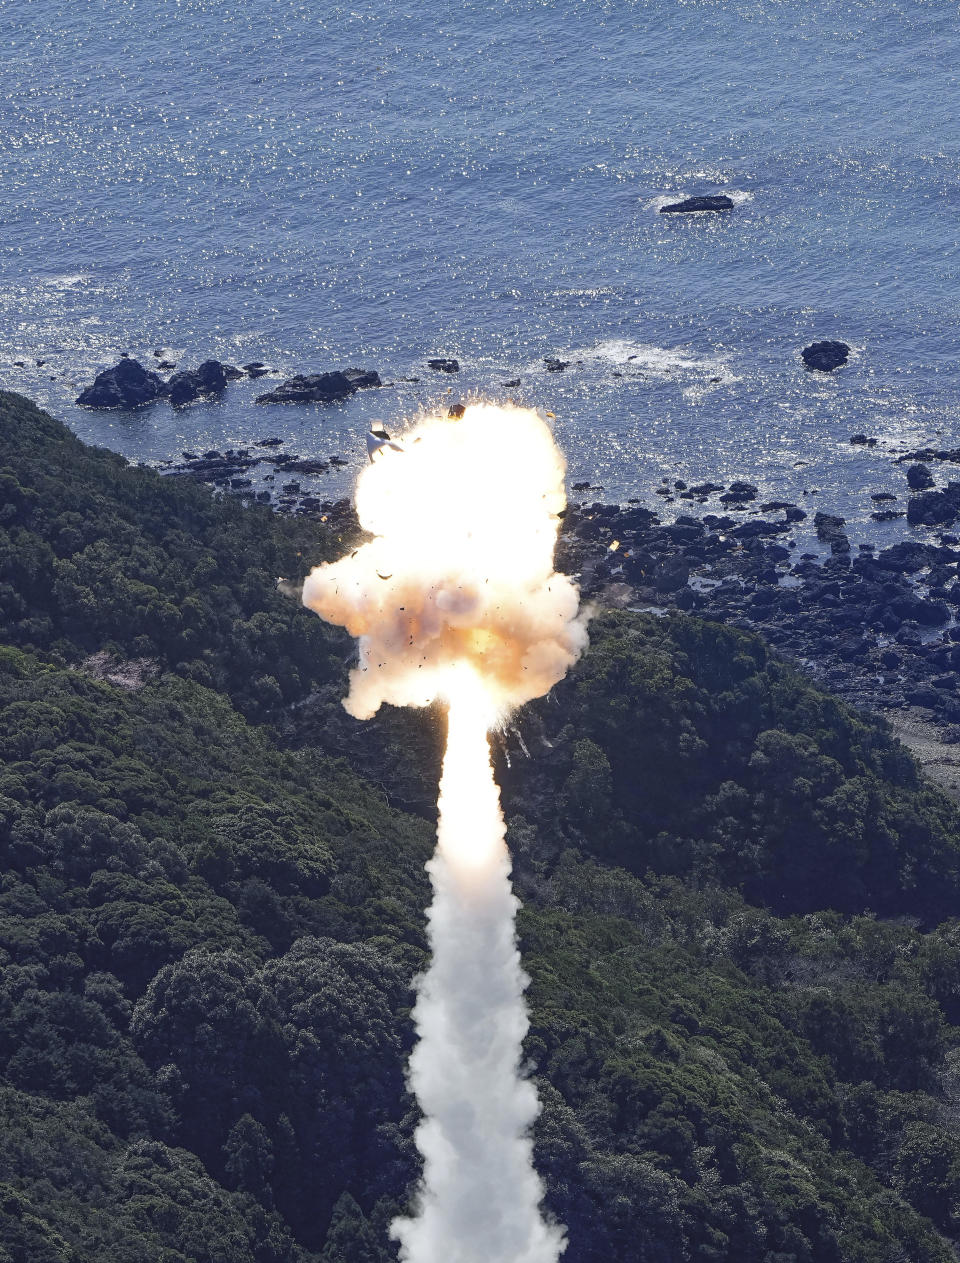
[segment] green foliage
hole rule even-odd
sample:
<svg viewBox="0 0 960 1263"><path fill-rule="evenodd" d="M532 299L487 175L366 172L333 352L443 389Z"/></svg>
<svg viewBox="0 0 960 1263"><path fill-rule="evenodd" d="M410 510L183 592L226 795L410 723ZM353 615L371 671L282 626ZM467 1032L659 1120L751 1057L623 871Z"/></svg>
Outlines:
<svg viewBox="0 0 960 1263"><path fill-rule="evenodd" d="M770 657L758 638L683 616L666 619L607 612L593 622L591 651L549 698L530 709L532 762L502 769L510 811L550 822L543 832L639 873L653 871L736 886L752 899L791 913L821 906L827 890L830 906L849 912L915 913L931 925L953 912L960 898L960 811L919 777L915 765L878 719L856 714L813 688L793 669Z"/></svg>
<svg viewBox="0 0 960 1263"><path fill-rule="evenodd" d="M275 592L273 579L337 548L310 524L285 522L89 450L23 399L0 398L0 1263L386 1263L397 1256L386 1229L416 1181L415 1110L404 1089L411 979L425 964L423 913L440 736L438 715L391 712L358 726L339 709L346 642ZM503 766L532 1012L526 1052L544 1104L534 1138L550 1211L569 1228L565 1263L946 1263L959 1230L960 1162L954 1123L960 1098L960 923L956 922L958 817L882 727L809 687L753 638L693 620L607 614L594 621L591 651L565 684L519 719L532 758ZM113 683L92 679L88 653L151 659Z"/></svg>
<svg viewBox="0 0 960 1263"><path fill-rule="evenodd" d="M128 657L155 659L167 669L228 691L249 715L260 716L279 703L298 699L339 671L344 640L275 589L277 575L301 579L312 565L336 552L341 545L320 524L273 517L267 508L230 499L214 500L206 489L130 466L112 452L84 446L66 428L21 397L0 391L0 614L8 642L73 661L112 646Z"/></svg>

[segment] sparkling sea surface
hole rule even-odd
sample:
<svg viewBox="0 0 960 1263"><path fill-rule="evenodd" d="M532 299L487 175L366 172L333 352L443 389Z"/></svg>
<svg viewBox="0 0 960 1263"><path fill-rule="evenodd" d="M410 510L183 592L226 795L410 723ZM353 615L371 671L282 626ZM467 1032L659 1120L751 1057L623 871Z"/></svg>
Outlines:
<svg viewBox="0 0 960 1263"><path fill-rule="evenodd" d="M654 503L659 479L751 479L764 495L844 513L866 538L894 538L905 527L870 524L871 490L905 494L904 469L891 458L907 446L960 444L960 4L946 0L536 0L322 4L283 0L0 0L2 163L0 210L0 384L36 398L84 437L146 462L278 435L300 456L345 455L351 464L317 481L323 495L343 494L365 456L364 431L373 416L395 426L422 406L481 393L551 409L573 481L603 484L596 498ZM260 359L285 372L371 367L396 385L334 405L263 407L252 402L275 378L232 384L221 400L174 410L165 402L128 413L95 413L73 405L79 390L126 350L153 367L155 350L189 368L211 356L237 363ZM805 371L799 350L816 338L841 338L854 348L850 364L830 376ZM679 195L720 192L737 202L725 215L661 216L658 207ZM463 372L451 378L425 368L430 355L457 356ZM563 373L546 372L544 355L573 361ZM879 438L873 450L847 442L857 431Z"/></svg>

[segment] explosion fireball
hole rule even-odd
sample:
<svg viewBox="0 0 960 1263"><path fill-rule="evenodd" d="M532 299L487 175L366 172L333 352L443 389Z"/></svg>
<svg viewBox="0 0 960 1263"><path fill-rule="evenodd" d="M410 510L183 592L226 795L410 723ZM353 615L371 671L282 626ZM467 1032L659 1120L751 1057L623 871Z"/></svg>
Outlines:
<svg viewBox="0 0 960 1263"><path fill-rule="evenodd" d="M432 962L419 982L414 1015L419 1041L410 1059L409 1081L425 1115L415 1137L425 1165L414 1214L391 1225L404 1263L555 1263L565 1247L563 1228L546 1220L539 1209L544 1189L534 1169L530 1131L539 1109L535 1089L521 1072L521 1045L528 1026L523 994L528 982L520 965L504 825L487 736L516 707L549 691L581 653L588 639L575 583L552 569L563 491L564 462L544 421L533 410L477 403L456 420L427 416L402 437L402 451L380 451L359 478L355 500L361 524L375 537L349 557L313 570L304 586L303 603L359 638L359 659L344 706L356 718L370 718L382 703L420 707L440 698L448 705L448 733L440 788L438 849L428 865L435 895L428 916Z"/></svg>

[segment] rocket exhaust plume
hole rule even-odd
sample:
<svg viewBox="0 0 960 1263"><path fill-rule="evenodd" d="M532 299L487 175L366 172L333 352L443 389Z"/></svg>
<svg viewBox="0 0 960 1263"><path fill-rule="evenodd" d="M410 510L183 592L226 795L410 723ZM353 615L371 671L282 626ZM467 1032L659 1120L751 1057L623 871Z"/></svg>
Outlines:
<svg viewBox="0 0 960 1263"><path fill-rule="evenodd" d="M535 1089L521 1071L522 1040L529 1026L522 994L528 982L520 965L504 825L487 736L516 707L549 691L586 646L586 630L574 581L552 570L559 514L564 506L564 462L544 421L532 410L473 403L458 420L427 416L401 438L401 449L377 452L357 483L356 504L361 524L375 537L347 559L314 569L304 585L303 601L326 620L344 625L361 642L345 706L357 719L371 717L383 702L422 707L439 698L448 706L448 731L440 789L437 851L428 866L435 895L428 916L432 963L419 982L414 1017L419 1039L410 1061L409 1081L425 1116L415 1135L425 1168L414 1214L391 1225L404 1263L555 1263L565 1248L564 1231L541 1215L542 1185L533 1167L531 1128L539 1109Z"/></svg>

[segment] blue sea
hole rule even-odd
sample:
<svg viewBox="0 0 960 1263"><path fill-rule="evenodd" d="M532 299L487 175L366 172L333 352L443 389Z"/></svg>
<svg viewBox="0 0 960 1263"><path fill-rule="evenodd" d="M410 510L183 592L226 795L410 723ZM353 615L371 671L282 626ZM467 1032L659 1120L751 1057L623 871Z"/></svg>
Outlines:
<svg viewBox="0 0 960 1263"><path fill-rule="evenodd" d="M342 494L364 458L363 434L372 416L398 426L420 407L482 393L549 408L574 480L604 486L597 498L655 503L659 480L749 477L765 495L841 512L876 539L904 528L870 524L870 491L906 492L895 454L914 444L960 442L960 7L955 0L480 0L359 0L344 6L309 0L0 0L2 173L0 214L0 384L35 397L84 437L144 462L279 435L301 456L345 455L350 466L318 483L323 494ZM253 399L276 379L233 384L222 399L174 411L166 402L129 413L91 413L73 405L77 391L125 350L152 366L156 350L188 367L206 358L265 361L284 372L371 367L395 385L334 405L263 407ZM805 371L799 350L817 338L841 338L854 348L849 365L829 376ZM664 216L658 207L684 194L723 192L737 204L723 216ZM424 361L439 354L461 360L456 378L430 372ZM857 431L879 438L872 450L848 443ZM572 361L564 372L546 372L544 355Z"/></svg>

